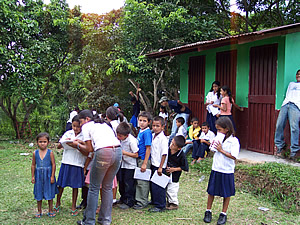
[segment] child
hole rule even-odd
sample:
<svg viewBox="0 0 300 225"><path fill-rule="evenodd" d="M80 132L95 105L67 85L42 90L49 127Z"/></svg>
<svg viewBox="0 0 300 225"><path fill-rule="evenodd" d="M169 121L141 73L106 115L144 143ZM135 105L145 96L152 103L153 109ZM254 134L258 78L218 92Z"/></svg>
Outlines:
<svg viewBox="0 0 300 225"><path fill-rule="evenodd" d="M224 87L223 85L220 92L222 96L221 105L222 106L215 104L212 106L217 107L220 109L220 117L225 117L223 116L229 117L233 125L235 131L236 129L235 124L233 119L231 111L232 105L233 105L241 111L244 109L235 104L233 99L232 98L231 91L228 86L225 85Z"/></svg>
<svg viewBox="0 0 300 225"><path fill-rule="evenodd" d="M178 117L176 120L176 124L177 128L175 134L176 135L171 135L168 142L168 146L170 145L172 140L174 137L175 136L181 135L185 137L186 137L187 133L187 131L185 127L183 126L185 122L184 118L182 117Z"/></svg>
<svg viewBox="0 0 300 225"><path fill-rule="evenodd" d="M123 155L122 158L121 167L119 171L119 181L120 203L122 203L117 206L121 209L127 209L133 207L135 202L135 184L134 173L136 166L137 168L137 163L136 159L138 156L138 143L136 138L130 134L131 130L130 126L125 122L121 122L116 130L117 134L117 138L121 141L121 146Z"/></svg>
<svg viewBox="0 0 300 225"><path fill-rule="evenodd" d="M223 197L223 208L218 220L218 224L225 224L227 219L227 215L226 214L230 200L230 196L234 196L235 194L234 175L235 161L239 153L240 147L239 140L235 137L234 130L232 123L230 119L226 117L220 117L216 122L216 127L218 132L225 134L224 142L220 143L220 142L214 144L214 146L217 150L214 155L213 160L211 175L210 176L207 190L208 194L207 209L205 213L204 222L210 223L212 218L212 214L211 210L214 198L214 196L218 196Z"/></svg>
<svg viewBox="0 0 300 225"><path fill-rule="evenodd" d="M209 147L211 143L215 136L215 134L211 131L209 130L209 126L207 122L203 122L205 123L202 123L201 128L202 131L200 137L193 141L193 152L192 156L193 160L191 163L192 166L195 162L199 163L207 154L209 150Z"/></svg>
<svg viewBox="0 0 300 225"><path fill-rule="evenodd" d="M193 146L193 144L192 140L198 138L200 134L201 129L199 125L199 121L197 117L193 117L191 121L191 125L188 130L188 135L186 139L186 146L185 146L182 148L183 152L185 155L185 157Z"/></svg>
<svg viewBox="0 0 300 225"><path fill-rule="evenodd" d="M178 209L179 202L178 202L179 180L179 179L181 175L181 170L188 171L188 164L184 153L181 149L184 145L185 144L185 140L183 136L175 136L171 143L169 150L168 156L167 167L166 171L167 173L172 175L172 183L168 184L166 189L167 199L167 205L166 209L169 210L173 210Z"/></svg>
<svg viewBox="0 0 300 225"><path fill-rule="evenodd" d="M71 215L76 217L79 213L76 208L76 204L78 193L78 188L82 188L84 185L85 176L84 175L84 166L88 153L88 152L84 150L79 148L72 142L64 143L67 139L72 141L76 139L78 140L82 140L81 128L80 125L79 117L77 114L72 120L72 130L66 131L60 140L59 139L60 145L59 143L58 148L64 148L61 166L59 173L58 179L57 183L59 192L57 196L56 206L54 208L55 212L59 212L61 204L61 199L64 189L64 188L68 186L72 188L72 200Z"/></svg>
<svg viewBox="0 0 300 225"><path fill-rule="evenodd" d="M165 135L167 135L168 129L168 113L166 109L166 107L162 106L160 106L160 110L159 117L160 115L163 119L164 118L165 123L165 127L164 132L165 130Z"/></svg>
<svg viewBox="0 0 300 225"><path fill-rule="evenodd" d="M210 107L213 104L221 106L221 100L222 98L220 92L220 82L218 81L214 81L212 84L212 86L209 93L208 93L206 97L206 101L205 105L207 110L207 114L206 121L213 132L216 133L217 131L215 127L215 121L217 120L217 116L212 114Z"/></svg>
<svg viewBox="0 0 300 225"><path fill-rule="evenodd" d="M167 164L168 146L168 141L163 131L164 129L164 120L161 116L156 116L153 120L152 126L153 132L153 136L151 148L151 170L152 176L156 171L160 177L164 171L165 174L165 169ZM165 209L166 205L166 190L160 186L152 182L151 183L151 199L154 207L149 209L149 212L161 212Z"/></svg>
<svg viewBox="0 0 300 225"><path fill-rule="evenodd" d="M151 129L150 131L149 127L151 120L151 114L148 112L141 112L138 117L138 122L140 129L137 139L138 139L138 145L139 149L138 154L138 158L137 162L139 167L141 168L141 172L145 172L147 170L145 169L150 169L150 161L149 163L151 150L152 136ZM150 185L149 181L139 180L137 180L136 191L135 200L136 198L136 203L133 208L134 209L142 209L148 206L148 200Z"/></svg>
<svg viewBox="0 0 300 225"><path fill-rule="evenodd" d="M56 167L54 155L52 151L47 148L49 141L49 134L45 132L37 135L36 140L37 140L37 144L39 148L33 153L31 169L31 177L32 175L31 181L34 185L34 198L37 200L38 212L35 216L35 218L41 218L42 214L42 199L48 200L49 209L48 216L52 218L57 215L53 212L53 200L57 191L55 176L55 171Z"/></svg>

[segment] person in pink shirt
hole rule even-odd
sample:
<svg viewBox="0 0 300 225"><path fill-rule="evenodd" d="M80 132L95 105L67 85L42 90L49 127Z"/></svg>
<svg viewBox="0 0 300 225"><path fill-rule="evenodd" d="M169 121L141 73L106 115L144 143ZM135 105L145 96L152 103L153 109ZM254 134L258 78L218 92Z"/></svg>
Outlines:
<svg viewBox="0 0 300 225"><path fill-rule="evenodd" d="M220 92L222 96L221 105L213 105L214 107L218 107L220 110L220 117L227 117L231 120L234 127L234 130L236 130L236 128L232 115L231 110L233 105L241 111L243 111L243 108L238 106L234 101L232 97L231 91L229 87L225 85L224 87L223 85Z"/></svg>

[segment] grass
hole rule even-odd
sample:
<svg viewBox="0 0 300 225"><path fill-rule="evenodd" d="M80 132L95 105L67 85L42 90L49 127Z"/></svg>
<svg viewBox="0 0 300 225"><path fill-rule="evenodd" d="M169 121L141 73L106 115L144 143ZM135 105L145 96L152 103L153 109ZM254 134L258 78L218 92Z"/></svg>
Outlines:
<svg viewBox="0 0 300 225"><path fill-rule="evenodd" d="M31 183L31 176L30 171L32 152L36 149L28 147L28 144L11 144L7 141L0 141L0 156L1 160L0 175L2 179L0 186L0 224L75 224L77 220L82 219L82 212L76 217L70 216L71 202L71 188L66 188L62 198L62 211L54 218L49 218L45 215L40 219L33 218L37 207L36 202L33 197L33 186ZM132 209L123 211L115 207L112 212L113 224L205 224L202 220L206 206L207 196L206 191L209 173L211 168L211 159L204 161L197 165L194 165L190 172L182 174L180 182L180 189L179 194L180 208L176 211L172 211L155 214L148 213L147 209L136 211ZM286 213L279 208L266 198L258 197L239 188L237 188L236 196L232 197L229 207L228 214L228 224L300 224L300 218L299 214ZM212 224L216 224L217 219L222 207L222 198L216 197L213 207L213 219ZM54 148L51 149L54 150L57 167L56 174L56 178L58 175L61 157L61 153ZM47 201L43 201L43 213L47 213ZM270 210L265 212L258 210L260 206L269 208ZM205 179L200 184L198 181L201 175L205 175ZM31 153L27 156L23 156L19 153Z"/></svg>

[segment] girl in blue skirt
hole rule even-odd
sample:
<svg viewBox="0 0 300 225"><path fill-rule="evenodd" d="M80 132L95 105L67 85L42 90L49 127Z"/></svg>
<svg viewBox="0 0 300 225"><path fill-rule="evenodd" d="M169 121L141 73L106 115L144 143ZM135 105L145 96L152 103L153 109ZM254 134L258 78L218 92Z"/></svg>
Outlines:
<svg viewBox="0 0 300 225"><path fill-rule="evenodd" d="M218 142L216 143L212 143L217 150L214 155L213 160L211 175L210 176L207 190L208 194L207 209L205 213L204 222L210 223L212 218L212 214L211 210L215 195L216 196L223 197L223 208L218 220L217 224L225 224L227 219L226 211L227 211L229 205L230 197L235 195L234 172L235 165L235 161L239 153L240 147L239 140L235 137L234 130L231 120L227 117L221 117L216 121L215 125L218 132L225 134L225 137L222 143Z"/></svg>
<svg viewBox="0 0 300 225"><path fill-rule="evenodd" d="M82 138L80 123L78 114L72 120L72 130L66 131L62 137L59 142L58 148L64 148L63 156L62 159L62 163L60 169L57 183L59 192L57 195L56 207L55 205L54 210L59 213L61 203L61 199L63 192L64 188L68 186L72 188L72 204L71 215L74 216L78 215L78 212L76 208L76 204L78 193L78 188L82 188L84 185L85 176L84 175L84 166L86 158L87 158L88 152L80 148L80 147L73 143L74 140L80 141L83 137ZM83 141L80 142L84 143Z"/></svg>

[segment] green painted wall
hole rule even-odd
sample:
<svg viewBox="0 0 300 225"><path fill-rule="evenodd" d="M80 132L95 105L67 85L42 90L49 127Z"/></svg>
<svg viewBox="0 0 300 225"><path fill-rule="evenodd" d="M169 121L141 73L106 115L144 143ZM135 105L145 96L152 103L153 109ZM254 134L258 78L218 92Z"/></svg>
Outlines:
<svg viewBox="0 0 300 225"><path fill-rule="evenodd" d="M236 86L236 100L237 104L243 107L248 107L249 79L249 60L250 48L256 46L278 43L278 59L276 94L283 92L281 83L284 83L285 91L290 80L291 79L283 74L287 74L286 70L295 70L291 72L294 80L295 80L296 69L287 68L285 61L289 60L296 65L296 61L300 59L296 57L296 51L294 50L293 56L289 55L293 60L289 59L285 56L286 42L293 42L293 44L288 44L289 48L292 49L298 48L300 51L300 33L297 35L287 35L287 41L285 36L281 36L239 45L231 45L199 52L194 52L180 55L180 82L181 82L180 86L181 90L180 95L181 102L188 103L188 69L189 65L188 61L189 57L193 56L206 55L205 82L205 95L209 92L211 85L215 78L216 57L216 53L219 52L237 49L237 63ZM278 98L276 101L276 108L280 108L283 98L282 100ZM298 67L300 68L298 61Z"/></svg>

